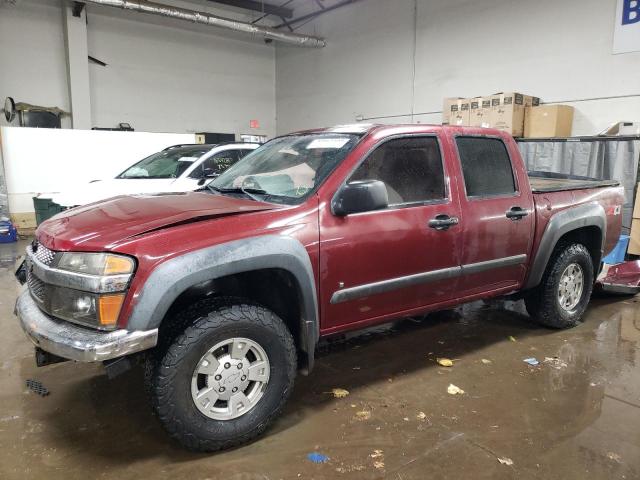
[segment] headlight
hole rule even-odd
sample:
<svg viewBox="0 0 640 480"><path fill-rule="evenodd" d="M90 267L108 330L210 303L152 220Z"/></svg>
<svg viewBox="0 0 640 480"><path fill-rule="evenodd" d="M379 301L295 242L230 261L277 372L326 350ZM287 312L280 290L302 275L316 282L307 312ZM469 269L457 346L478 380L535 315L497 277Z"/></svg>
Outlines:
<svg viewBox="0 0 640 480"><path fill-rule="evenodd" d="M100 329L112 329L116 327L119 314L125 297L125 293L109 294L98 294L49 285L49 305L47 309L53 316L63 319L96 327Z"/></svg>
<svg viewBox="0 0 640 480"><path fill-rule="evenodd" d="M57 279L59 283L52 281L45 285L45 292L41 300L41 308L51 315L66 320L105 330L111 330L117 327L117 322L126 294L128 283L137 265L133 258L123 255L108 253L63 252L57 254L51 269L53 275L63 275Z"/></svg>
<svg viewBox="0 0 640 480"><path fill-rule="evenodd" d="M135 268L135 263L133 259L126 256L107 253L87 253L63 252L58 260L56 268L74 272L98 276L124 274L132 273Z"/></svg>

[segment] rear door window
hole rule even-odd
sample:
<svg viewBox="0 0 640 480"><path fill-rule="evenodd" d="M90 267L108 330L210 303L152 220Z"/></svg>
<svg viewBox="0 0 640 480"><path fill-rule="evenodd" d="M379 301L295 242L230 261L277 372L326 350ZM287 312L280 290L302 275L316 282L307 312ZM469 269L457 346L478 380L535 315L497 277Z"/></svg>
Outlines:
<svg viewBox="0 0 640 480"><path fill-rule="evenodd" d="M485 197L505 195L513 195L516 191L515 181L511 163L504 141L496 138L478 137L457 137L456 141L464 178L467 197Z"/></svg>

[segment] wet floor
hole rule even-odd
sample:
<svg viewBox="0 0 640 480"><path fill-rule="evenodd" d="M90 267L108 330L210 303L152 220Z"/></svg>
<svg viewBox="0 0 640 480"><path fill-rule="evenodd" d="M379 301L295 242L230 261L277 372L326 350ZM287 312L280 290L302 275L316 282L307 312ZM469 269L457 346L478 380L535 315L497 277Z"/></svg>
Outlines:
<svg viewBox="0 0 640 480"><path fill-rule="evenodd" d="M231 451L211 455L189 453L169 441L152 415L143 392L141 373L136 369L110 381L102 373L101 366L66 363L36 369L32 349L11 313L18 288L12 277L14 258L24 245L0 245L0 479L140 479L337 479L341 478L444 479L454 478L640 479L640 302L632 297L594 298L582 326L566 331L552 331L530 323L520 303L505 302L477 303L325 343L320 350L316 368L310 377L298 377L295 392L282 418L257 442ZM26 388L26 379L38 379L51 393L44 398ZM313 463L306 456L313 451L329 458L325 463ZM442 357L453 359L453 368L440 367L435 359ZM345 398L334 398L330 391L338 387L350 392ZM450 383L465 391L462 395L447 394ZM522 360L533 357L541 363L531 367Z"/></svg>

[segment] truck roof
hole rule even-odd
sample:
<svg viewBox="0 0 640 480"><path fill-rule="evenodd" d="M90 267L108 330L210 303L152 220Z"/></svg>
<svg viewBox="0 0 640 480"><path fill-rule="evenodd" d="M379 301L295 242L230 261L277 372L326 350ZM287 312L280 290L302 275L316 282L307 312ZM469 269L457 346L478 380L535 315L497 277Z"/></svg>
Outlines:
<svg viewBox="0 0 640 480"><path fill-rule="evenodd" d="M421 133L432 132L438 130L445 130L460 134L474 135L497 136L505 136L505 133L497 129L476 127L444 125L436 124L386 124L364 123L358 123L356 124L349 124L303 130L290 133L287 135L296 135L320 133L338 133L357 134L362 135L374 133L380 134L383 136L404 133Z"/></svg>

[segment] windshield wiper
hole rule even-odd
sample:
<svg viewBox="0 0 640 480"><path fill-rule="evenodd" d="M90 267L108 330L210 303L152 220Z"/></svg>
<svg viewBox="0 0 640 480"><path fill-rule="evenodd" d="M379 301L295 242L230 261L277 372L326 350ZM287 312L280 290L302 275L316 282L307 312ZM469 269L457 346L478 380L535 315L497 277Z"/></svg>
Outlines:
<svg viewBox="0 0 640 480"><path fill-rule="evenodd" d="M263 201L253 194L268 195L267 191L262 189L247 187L221 188L208 184L207 188L220 193L240 193L244 194L252 199L256 201Z"/></svg>

